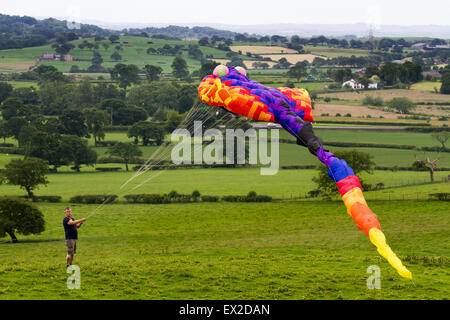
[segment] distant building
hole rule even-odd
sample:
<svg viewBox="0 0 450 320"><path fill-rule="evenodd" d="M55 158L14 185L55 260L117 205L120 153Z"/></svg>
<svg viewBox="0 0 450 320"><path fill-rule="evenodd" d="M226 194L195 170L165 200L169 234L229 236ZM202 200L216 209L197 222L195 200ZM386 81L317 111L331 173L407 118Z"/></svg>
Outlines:
<svg viewBox="0 0 450 320"><path fill-rule="evenodd" d="M359 82L359 81L352 79L348 81L347 81L342 84L342 87L349 87L353 89L364 89L364 85Z"/></svg>
<svg viewBox="0 0 450 320"><path fill-rule="evenodd" d="M55 61L56 59L56 55L52 53L45 53L41 54L41 55L39 59L41 61Z"/></svg>
<svg viewBox="0 0 450 320"><path fill-rule="evenodd" d="M441 78L442 76L439 72L435 71L431 71L429 72L422 72L423 77L426 78L428 75L428 77L437 78Z"/></svg>
<svg viewBox="0 0 450 320"><path fill-rule="evenodd" d="M62 56L58 54L48 53L44 53L43 55L42 53L39 59L41 61L69 61L69 62L73 61L73 57L70 55L69 54L63 55Z"/></svg>
<svg viewBox="0 0 450 320"><path fill-rule="evenodd" d="M342 87L349 87L353 89L364 89L365 87L363 84L358 81L354 79L350 79L352 80L347 81L342 84ZM369 83L367 89L378 89L378 83L374 81L373 81Z"/></svg>
<svg viewBox="0 0 450 320"><path fill-rule="evenodd" d="M378 83L376 82L372 82L368 84L368 89L378 89Z"/></svg>
<svg viewBox="0 0 450 320"><path fill-rule="evenodd" d="M354 72L356 74L360 76L360 77L364 77L367 69L366 68L366 67L363 68L358 70Z"/></svg>
<svg viewBox="0 0 450 320"><path fill-rule="evenodd" d="M404 59L400 60L393 60L392 62L397 64L401 64L401 65L405 63L407 61Z"/></svg>
<svg viewBox="0 0 450 320"><path fill-rule="evenodd" d="M411 49L418 50L424 50L424 48L428 45L425 43L418 43L411 45Z"/></svg>

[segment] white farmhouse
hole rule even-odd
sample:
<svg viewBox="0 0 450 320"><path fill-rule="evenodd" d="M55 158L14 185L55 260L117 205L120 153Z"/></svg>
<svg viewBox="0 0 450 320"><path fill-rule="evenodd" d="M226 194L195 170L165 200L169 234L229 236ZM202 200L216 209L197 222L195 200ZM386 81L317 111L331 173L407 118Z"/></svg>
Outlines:
<svg viewBox="0 0 450 320"><path fill-rule="evenodd" d="M349 87L353 89L364 89L365 87L363 84L358 81L354 79L350 79L352 80L347 81L342 84L342 87ZM368 84L368 89L378 89L378 83L373 81Z"/></svg>
<svg viewBox="0 0 450 320"><path fill-rule="evenodd" d="M372 82L368 84L368 89L378 89L378 83L376 82Z"/></svg>
<svg viewBox="0 0 450 320"><path fill-rule="evenodd" d="M353 89L364 89L364 85L359 82L359 81L352 79L348 81L347 81L342 84L342 87L349 87Z"/></svg>

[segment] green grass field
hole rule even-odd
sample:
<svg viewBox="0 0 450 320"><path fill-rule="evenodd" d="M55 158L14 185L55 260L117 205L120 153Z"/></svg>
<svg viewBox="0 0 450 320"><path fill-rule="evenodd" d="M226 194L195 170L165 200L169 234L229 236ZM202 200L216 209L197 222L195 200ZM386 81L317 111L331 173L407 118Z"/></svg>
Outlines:
<svg viewBox="0 0 450 320"><path fill-rule="evenodd" d="M435 88L439 91L441 87L442 83L440 82L423 81L423 82L416 83L411 86L411 89L415 90L426 91L435 92Z"/></svg>
<svg viewBox="0 0 450 320"><path fill-rule="evenodd" d="M258 193L272 196L278 198L303 197L308 191L318 188L311 178L317 176L317 170L279 170L276 175L263 176L258 168L229 169L223 168L199 169L184 169L155 171L144 173L131 181L121 189L119 188L133 176L135 172L126 172L123 165L119 164L103 165L99 163L98 167L123 167L122 171L116 172L93 172L93 168L83 168L81 173L75 173L67 167L60 168L60 173L48 175L49 185L40 187L34 194L38 195L58 195L63 197L63 201L69 201L70 197L82 194L116 194L120 196L139 193L167 193L175 189L178 193L190 194L197 189L204 195L245 195L252 190ZM371 184L384 183L385 187L429 182L429 173L423 172L397 171L376 171L372 174L362 174L361 176L366 182ZM0 186L0 194L7 195L23 195L27 193L17 186L4 184ZM441 192L450 192L450 187L449 183L438 183L434 186ZM435 173L435 178L438 182L448 176L450 172L440 171ZM428 199L428 193L423 193L419 199ZM388 195L384 198L388 200Z"/></svg>
<svg viewBox="0 0 450 320"><path fill-rule="evenodd" d="M322 56L327 58L346 57L351 57L352 55L357 56L366 56L370 55L368 50L356 49L335 48L320 46L311 46L309 45L304 47L304 50L311 53L312 54Z"/></svg>
<svg viewBox="0 0 450 320"><path fill-rule="evenodd" d="M141 68L147 64L159 66L163 69L163 73L169 73L172 71L171 66L174 56L168 56L156 54L146 54L148 48L158 49L167 44L171 46L182 45L187 49L190 44L197 44L198 42L194 40L187 41L175 40L167 40L130 36L121 36L119 41L123 46L119 52L122 57L122 61L115 61L109 57L116 51L115 47L119 44L112 44L107 40L101 41L98 51L102 56L104 61L102 65L106 68L112 68L115 64L120 62L130 64L136 64ZM29 62L28 63L36 62L42 53L51 52L55 50L49 46L34 47L20 49L0 50L0 71L2 71L2 63L6 64L3 71L10 73L11 63L15 64L16 71L24 71L28 69L19 63ZM69 62L37 62L41 64L56 66L60 72L69 72L70 68L74 65L84 69L90 66L94 50L77 48L79 44L86 40L94 44L93 38L88 38L70 42L76 46L69 54L77 61ZM221 50L209 47L201 46L200 49L205 56L212 56L219 59L226 59L226 51ZM186 61L190 72L200 68L200 62L189 57L187 51L183 51L182 56ZM101 43L104 42L108 43L111 46L105 50ZM238 55L242 58L247 60L252 58L240 55Z"/></svg>
<svg viewBox="0 0 450 320"><path fill-rule="evenodd" d="M66 286L65 247L61 223L65 204L40 204L39 208L44 212L48 230L40 235L20 237L21 244L0 243L0 299L7 299L359 299L448 299L450 278L447 240L449 230L447 205L442 202L379 202L370 203L378 216L389 243L413 274L413 282L401 278L376 251L365 235L357 229L340 202L292 202L257 204L124 205L108 205L91 217L79 231L80 238L74 262L81 270L81 290L68 290ZM381 290L369 290L366 285L368 266L377 265L381 270ZM95 206L78 205L72 206L74 217L86 216Z"/></svg>

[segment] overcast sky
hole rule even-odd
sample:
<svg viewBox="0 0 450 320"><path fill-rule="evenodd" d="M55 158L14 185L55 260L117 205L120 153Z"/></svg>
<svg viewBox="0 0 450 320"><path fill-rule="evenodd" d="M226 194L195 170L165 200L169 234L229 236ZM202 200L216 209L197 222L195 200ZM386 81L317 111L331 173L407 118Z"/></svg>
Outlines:
<svg viewBox="0 0 450 320"><path fill-rule="evenodd" d="M357 22L388 25L424 25L428 24L445 25L450 25L450 17L449 0L368 0L311 0L307 1L297 0L181 0L120 0L78 0L74 1L36 0L1 0L0 13L14 15L25 15L37 17L71 17L74 21L94 20L112 23L169 23L173 24L194 23L217 23L241 25L258 24L298 23L323 24L348 24Z"/></svg>

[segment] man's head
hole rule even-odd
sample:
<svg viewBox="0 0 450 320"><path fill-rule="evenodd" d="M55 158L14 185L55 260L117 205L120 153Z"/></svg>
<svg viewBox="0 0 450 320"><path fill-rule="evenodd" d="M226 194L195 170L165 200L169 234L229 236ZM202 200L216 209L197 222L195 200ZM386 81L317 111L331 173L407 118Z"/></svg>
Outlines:
<svg viewBox="0 0 450 320"><path fill-rule="evenodd" d="M69 218L71 217L71 208L70 207L66 207L65 212L65 216Z"/></svg>

